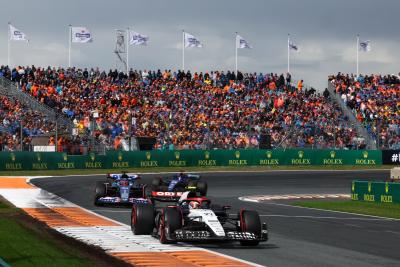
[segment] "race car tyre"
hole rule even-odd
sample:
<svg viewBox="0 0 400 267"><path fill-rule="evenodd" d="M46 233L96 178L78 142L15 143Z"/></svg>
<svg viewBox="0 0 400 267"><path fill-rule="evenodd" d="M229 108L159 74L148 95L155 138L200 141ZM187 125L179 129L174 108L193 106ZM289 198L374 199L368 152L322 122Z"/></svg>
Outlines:
<svg viewBox="0 0 400 267"><path fill-rule="evenodd" d="M105 186L104 182L98 181L97 183L96 181L95 192L95 199L94 204L97 205L101 205L98 201L99 198L107 196L106 195L107 191L106 184Z"/></svg>
<svg viewBox="0 0 400 267"><path fill-rule="evenodd" d="M154 178L152 181L152 190L155 191L159 191L159 189L162 184L162 179L160 178Z"/></svg>
<svg viewBox="0 0 400 267"><path fill-rule="evenodd" d="M173 208L166 208L162 210L162 213L160 217L159 227L158 232L159 230L159 234L160 242L163 244L171 244L176 243L176 241L170 240L167 239L167 233L172 234L170 233L174 233L174 231L182 228L182 214L180 210L181 209Z"/></svg>
<svg viewBox="0 0 400 267"><path fill-rule="evenodd" d="M197 182L195 181L189 181L188 183L188 187L196 187L197 189Z"/></svg>
<svg viewBox="0 0 400 267"><path fill-rule="evenodd" d="M198 183L197 181L197 189L196 189L200 194L201 196L205 196L207 195L207 191L208 187L207 183L203 181L199 181Z"/></svg>
<svg viewBox="0 0 400 267"><path fill-rule="evenodd" d="M136 205L133 205L131 215L131 229L134 235L149 235L153 232L155 220L155 211L153 205L149 204L147 205L140 204Z"/></svg>
<svg viewBox="0 0 400 267"><path fill-rule="evenodd" d="M262 227L260 218L259 214L255 211L246 210L242 210L239 214L240 223L241 229L239 229L243 232L249 232L255 234L257 238L261 237L261 233ZM259 242L258 240L248 240L244 241L240 241L241 245L244 246L256 246L260 243Z"/></svg>

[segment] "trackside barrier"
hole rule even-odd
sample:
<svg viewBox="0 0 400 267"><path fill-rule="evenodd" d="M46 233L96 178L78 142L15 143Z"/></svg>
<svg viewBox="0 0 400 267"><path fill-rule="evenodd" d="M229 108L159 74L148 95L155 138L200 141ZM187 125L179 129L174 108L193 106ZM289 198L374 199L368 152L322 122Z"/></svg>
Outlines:
<svg viewBox="0 0 400 267"><path fill-rule="evenodd" d="M361 201L383 203L400 203L400 183L384 182L359 181L353 181L351 188L351 196L352 200Z"/></svg>
<svg viewBox="0 0 400 267"><path fill-rule="evenodd" d="M138 167L166 167L219 166L274 166L287 165L296 166L319 165L376 165L378 166L382 164L382 152L377 150L356 150L352 151L344 150L315 150L307 149L303 150L293 149L285 150L281 149L273 150L246 150L192 150L170 151L138 151L132 152L110 151L103 155L90 154L77 156L64 153L54 152L0 152L0 171L23 170L44 170L67 169L120 169Z"/></svg>

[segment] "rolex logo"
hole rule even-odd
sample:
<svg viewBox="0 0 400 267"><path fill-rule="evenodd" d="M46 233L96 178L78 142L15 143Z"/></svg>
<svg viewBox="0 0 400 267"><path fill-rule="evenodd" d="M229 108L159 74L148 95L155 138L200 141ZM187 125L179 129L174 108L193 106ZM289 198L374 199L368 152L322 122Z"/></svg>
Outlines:
<svg viewBox="0 0 400 267"><path fill-rule="evenodd" d="M204 154L205 159L207 159L208 160L210 156L210 152L209 151L205 151Z"/></svg>
<svg viewBox="0 0 400 267"><path fill-rule="evenodd" d="M41 154L39 153L36 154L37 161L39 161L40 163L41 159Z"/></svg>
<svg viewBox="0 0 400 267"><path fill-rule="evenodd" d="M175 155L175 159L178 160L179 160L180 156L180 152L175 152L174 155Z"/></svg>
<svg viewBox="0 0 400 267"><path fill-rule="evenodd" d="M10 157L12 161L15 161L16 159L16 157L14 153L10 153Z"/></svg>
<svg viewBox="0 0 400 267"><path fill-rule="evenodd" d="M371 182L368 182L368 192L371 193L372 186Z"/></svg>
<svg viewBox="0 0 400 267"><path fill-rule="evenodd" d="M146 159L149 160L151 159L151 152L146 152L145 155L146 155Z"/></svg>
<svg viewBox="0 0 400 267"><path fill-rule="evenodd" d="M351 189L353 193L355 190L355 183L353 180L352 185Z"/></svg>
<svg viewBox="0 0 400 267"><path fill-rule="evenodd" d="M266 156L269 160L272 156L272 152L271 151L267 151L266 154Z"/></svg>
<svg viewBox="0 0 400 267"><path fill-rule="evenodd" d="M63 160L66 161L68 160L68 156L67 153L63 153L62 156L63 156Z"/></svg>
<svg viewBox="0 0 400 267"><path fill-rule="evenodd" d="M331 151L330 154L330 155L331 158L335 158L336 154L336 152L335 151Z"/></svg>
<svg viewBox="0 0 400 267"><path fill-rule="evenodd" d="M303 158L304 154L304 151L298 151L298 156L299 158Z"/></svg>
<svg viewBox="0 0 400 267"><path fill-rule="evenodd" d="M362 154L364 158L368 158L368 151L363 151Z"/></svg>
<svg viewBox="0 0 400 267"><path fill-rule="evenodd" d="M95 157L96 158L94 153L90 153L90 159L93 161L95 161Z"/></svg>
<svg viewBox="0 0 400 267"><path fill-rule="evenodd" d="M235 154L235 156L238 160L240 157L240 151L236 151Z"/></svg>
<svg viewBox="0 0 400 267"><path fill-rule="evenodd" d="M122 161L123 157L122 153L120 151L118 155L118 160L121 161Z"/></svg>
<svg viewBox="0 0 400 267"><path fill-rule="evenodd" d="M385 193L388 194L389 190L389 184L387 181L385 184Z"/></svg>

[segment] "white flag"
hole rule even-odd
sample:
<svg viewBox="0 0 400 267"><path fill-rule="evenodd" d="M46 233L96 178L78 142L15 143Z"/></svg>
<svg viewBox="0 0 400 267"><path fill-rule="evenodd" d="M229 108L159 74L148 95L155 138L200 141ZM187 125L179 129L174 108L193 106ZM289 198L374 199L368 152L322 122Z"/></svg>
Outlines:
<svg viewBox="0 0 400 267"><path fill-rule="evenodd" d="M203 47L199 40L192 35L185 32L184 34L185 46L186 47L195 47L199 48Z"/></svg>
<svg viewBox="0 0 400 267"><path fill-rule="evenodd" d="M369 40L365 41L360 41L359 44L359 50L365 52L369 52L371 49L371 45Z"/></svg>
<svg viewBox="0 0 400 267"><path fill-rule="evenodd" d="M85 43L92 42L93 40L92 36L89 30L85 27L72 27L72 32L71 41L75 43Z"/></svg>
<svg viewBox="0 0 400 267"><path fill-rule="evenodd" d="M10 24L9 25L9 32L10 40L19 41L29 41L26 35L21 31L16 28Z"/></svg>
<svg viewBox="0 0 400 267"><path fill-rule="evenodd" d="M148 41L149 41L149 37L133 31L129 31L129 44L132 45L147 45Z"/></svg>
<svg viewBox="0 0 400 267"><path fill-rule="evenodd" d="M289 45L289 49L293 50L298 51L298 46L292 42L289 42L288 47Z"/></svg>
<svg viewBox="0 0 400 267"><path fill-rule="evenodd" d="M239 35L237 35L237 48L243 49L244 48L251 49L252 47L244 38Z"/></svg>

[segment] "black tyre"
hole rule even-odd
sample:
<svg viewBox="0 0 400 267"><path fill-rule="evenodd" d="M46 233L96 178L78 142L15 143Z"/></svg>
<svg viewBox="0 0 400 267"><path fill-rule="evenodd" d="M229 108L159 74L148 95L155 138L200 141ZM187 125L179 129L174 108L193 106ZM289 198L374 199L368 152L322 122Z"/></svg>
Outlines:
<svg viewBox="0 0 400 267"><path fill-rule="evenodd" d="M197 188L197 182L195 181L189 181L187 187L193 187Z"/></svg>
<svg viewBox="0 0 400 267"><path fill-rule="evenodd" d="M167 235L173 233L174 233L174 231L182 228L182 215L180 210L176 208L164 208L160 217L159 227L158 231L161 244L169 244L176 243L176 241L170 240L167 239Z"/></svg>
<svg viewBox="0 0 400 267"><path fill-rule="evenodd" d="M95 191L95 195L94 204L96 205L100 205L102 204L98 203L98 199L102 197L105 197L107 193L107 189L106 185L102 182L98 181L100 182L96 182Z"/></svg>
<svg viewBox="0 0 400 267"><path fill-rule="evenodd" d="M149 204L150 205L142 205L138 204L140 205L133 205L131 215L131 228L132 232L136 235L149 235L153 232L155 221L155 211L153 205Z"/></svg>
<svg viewBox="0 0 400 267"><path fill-rule="evenodd" d="M152 191L159 191L160 187L162 184L162 179L160 178L154 178L152 181Z"/></svg>
<svg viewBox="0 0 400 267"><path fill-rule="evenodd" d="M207 194L208 185L207 184L205 181L198 181L197 184L197 189L196 189L200 194L202 196L206 196Z"/></svg>
<svg viewBox="0 0 400 267"><path fill-rule="evenodd" d="M244 232L249 232L255 234L257 238L261 238L261 234L262 226L259 214L255 211L244 210L239 213L239 216L241 224L241 231ZM242 246L256 246L260 243L259 242L258 240L251 240L247 241L242 241L240 242Z"/></svg>

